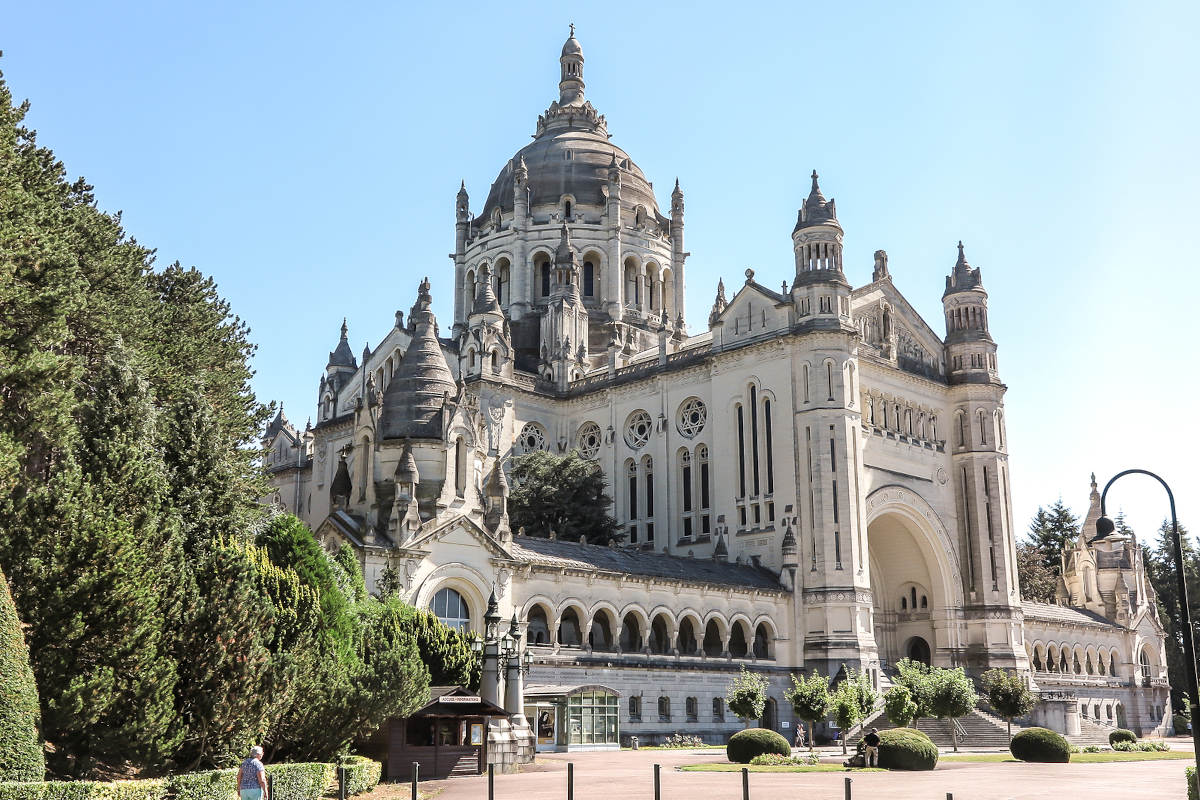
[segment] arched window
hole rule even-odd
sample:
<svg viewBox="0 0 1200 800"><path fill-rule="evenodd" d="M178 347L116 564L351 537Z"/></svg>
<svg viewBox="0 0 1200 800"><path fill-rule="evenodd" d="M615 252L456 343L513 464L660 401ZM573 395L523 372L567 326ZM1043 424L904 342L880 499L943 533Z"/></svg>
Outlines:
<svg viewBox="0 0 1200 800"><path fill-rule="evenodd" d="M543 261L540 266L541 295L546 298L550 293L550 265L548 261Z"/></svg>
<svg viewBox="0 0 1200 800"><path fill-rule="evenodd" d="M769 398L764 398L763 403L765 449L766 467L766 479L767 483L766 488L767 494L773 494L773 435L771 411L771 402Z"/></svg>
<svg viewBox="0 0 1200 800"><path fill-rule="evenodd" d="M833 374L832 367L833 365L831 361L826 361L827 375L828 401L834 401L834 393Z"/></svg>
<svg viewBox="0 0 1200 800"><path fill-rule="evenodd" d="M698 648L694 624L690 618L686 618L680 623L678 633L676 639L676 647L680 654L685 655L695 655Z"/></svg>
<svg viewBox="0 0 1200 800"><path fill-rule="evenodd" d="M642 697L635 695L630 695L628 702L628 714L631 721L640 721L642 713Z"/></svg>
<svg viewBox="0 0 1200 800"><path fill-rule="evenodd" d="M571 219L572 213L572 204L570 200L566 200L564 203L564 215L567 220Z"/></svg>
<svg viewBox="0 0 1200 800"><path fill-rule="evenodd" d="M985 419L985 415L983 410L979 410L978 415L978 420L980 439L980 445L986 445L987 441Z"/></svg>
<svg viewBox="0 0 1200 800"><path fill-rule="evenodd" d="M457 497L463 497L465 493L467 469L467 460L464 440L461 436L456 439L455 448L455 488Z"/></svg>
<svg viewBox="0 0 1200 800"><path fill-rule="evenodd" d="M1115 651L1110 653L1109 670L1109 674L1116 677L1117 671L1117 663L1115 657Z"/></svg>
<svg viewBox="0 0 1200 800"><path fill-rule="evenodd" d="M568 608L562 615L559 625L558 634L558 642L560 646L577 647L581 645L582 641L581 628L578 615L573 608Z"/></svg>
<svg viewBox="0 0 1200 800"><path fill-rule="evenodd" d="M613 649L613 643L612 630L607 612L599 611L593 619L591 628L588 634L588 644L593 650L608 651Z"/></svg>
<svg viewBox="0 0 1200 800"><path fill-rule="evenodd" d="M654 508L654 484L653 459L648 455L642 458L642 467L644 475L645 501L646 543L654 543L654 527L653 518L655 513Z"/></svg>
<svg viewBox="0 0 1200 800"><path fill-rule="evenodd" d="M907 598L902 596L900 602L900 611L907 611L908 607Z"/></svg>
<svg viewBox="0 0 1200 800"><path fill-rule="evenodd" d="M594 297L594 266L593 262L589 260L584 262L583 267L583 293L585 297Z"/></svg>
<svg viewBox="0 0 1200 800"><path fill-rule="evenodd" d="M723 652L723 643L718 624L716 620L711 620L706 624L703 646L705 655L711 657L720 657Z"/></svg>
<svg viewBox="0 0 1200 800"><path fill-rule="evenodd" d="M760 623L755 630L753 645L753 653L756 659L766 659L771 657L770 637L770 633L765 623Z"/></svg>
<svg viewBox="0 0 1200 800"><path fill-rule="evenodd" d="M698 718L698 699L695 697L687 697L685 701L685 706L686 718L688 722L696 722Z"/></svg>
<svg viewBox="0 0 1200 800"><path fill-rule="evenodd" d="M747 453L746 454L745 440L744 411L742 405L738 404L736 408L737 425L738 453L739 498L745 497L746 493L746 470L745 465Z"/></svg>
<svg viewBox="0 0 1200 800"><path fill-rule="evenodd" d="M724 699L720 697L714 697L712 701L712 712L714 721L724 721Z"/></svg>
<svg viewBox="0 0 1200 800"><path fill-rule="evenodd" d="M966 427L965 414L960 413L957 415L958 425L958 444L961 448L966 446Z"/></svg>
<svg viewBox="0 0 1200 800"><path fill-rule="evenodd" d="M469 607L460 593L449 587L440 590L435 594L431 608L433 614L446 626L461 632L468 632L471 627L471 623Z"/></svg>
<svg viewBox="0 0 1200 800"><path fill-rule="evenodd" d="M1139 662L1141 674L1144 679L1149 679L1151 676L1151 662L1146 648L1144 648L1140 651L1139 658Z"/></svg>
<svg viewBox="0 0 1200 800"><path fill-rule="evenodd" d="M707 445L701 445L696 448L696 460L699 473L699 504L701 511L701 518L700 529L702 534L710 533L710 482L709 453Z"/></svg>
<svg viewBox="0 0 1200 800"><path fill-rule="evenodd" d="M670 721L671 715L670 702L670 698L666 696L660 696L658 700L658 712L660 721Z"/></svg>
<svg viewBox="0 0 1200 800"><path fill-rule="evenodd" d="M622 652L639 652L642 648L642 638L639 621L635 614L631 613L626 614L624 618L619 639L619 646Z"/></svg>
<svg viewBox="0 0 1200 800"><path fill-rule="evenodd" d="M669 653L670 647L670 641L666 618L659 614L653 621L651 625L649 639L649 648L651 653L660 655Z"/></svg>
<svg viewBox="0 0 1200 800"><path fill-rule="evenodd" d="M744 627L741 623L734 623L731 632L729 646L730 655L735 658L744 658L748 652L748 644L746 638Z"/></svg>
<svg viewBox="0 0 1200 800"><path fill-rule="evenodd" d="M687 449L681 449L678 454L679 468L679 483L681 495L682 533L683 537L691 537L693 533L693 478L692 455Z"/></svg>
<svg viewBox="0 0 1200 800"><path fill-rule="evenodd" d="M528 644L541 645L550 644L550 631L546 613L543 607L537 604L529 610L526 632Z"/></svg>
<svg viewBox="0 0 1200 800"><path fill-rule="evenodd" d="M920 609L924 610L928 608L928 603L926 594L921 596Z"/></svg>

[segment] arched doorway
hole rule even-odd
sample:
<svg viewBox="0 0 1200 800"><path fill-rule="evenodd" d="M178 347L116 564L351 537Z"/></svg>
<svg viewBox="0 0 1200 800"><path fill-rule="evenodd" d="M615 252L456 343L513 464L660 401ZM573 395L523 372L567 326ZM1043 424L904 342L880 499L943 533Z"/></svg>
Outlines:
<svg viewBox="0 0 1200 800"><path fill-rule="evenodd" d="M777 730L778 724L778 713L776 700L772 698L768 698L765 705L762 717L760 721L762 727L769 730Z"/></svg>
<svg viewBox="0 0 1200 800"><path fill-rule="evenodd" d="M867 542L873 603L873 629L880 658L885 670L900 659L909 658L931 665L939 663L939 652L959 645L954 634L946 625L948 609L962 606L962 593L956 564L946 546L946 535L932 507L916 493L902 487L890 486L875 490L868 499ZM948 656L942 655L942 661L948 662Z"/></svg>
<svg viewBox="0 0 1200 800"><path fill-rule="evenodd" d="M923 664L927 666L931 666L931 650L928 642L923 637L915 636L908 640L905 646L905 657L909 659Z"/></svg>

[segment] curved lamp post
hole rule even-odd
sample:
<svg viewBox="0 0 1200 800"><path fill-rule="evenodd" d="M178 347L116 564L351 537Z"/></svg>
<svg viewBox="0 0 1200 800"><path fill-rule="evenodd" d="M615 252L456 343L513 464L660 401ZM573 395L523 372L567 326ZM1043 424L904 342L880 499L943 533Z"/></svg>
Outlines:
<svg viewBox="0 0 1200 800"><path fill-rule="evenodd" d="M1158 481L1166 491L1169 499L1179 598L1182 621L1182 630L1187 680L1186 690L1190 701L1192 735L1196 754L1200 759L1200 725L1198 721L1198 694L1196 662L1192 623L1186 588L1183 549L1177 519L1173 493L1167 483L1157 474L1141 469L1129 469L1119 473L1108 481L1101 495L1101 515L1096 524L1097 538L1106 536L1115 530L1115 524L1106 515L1106 494L1114 482L1125 475L1134 474L1146 475ZM1200 789L1200 761L1195 776Z"/></svg>

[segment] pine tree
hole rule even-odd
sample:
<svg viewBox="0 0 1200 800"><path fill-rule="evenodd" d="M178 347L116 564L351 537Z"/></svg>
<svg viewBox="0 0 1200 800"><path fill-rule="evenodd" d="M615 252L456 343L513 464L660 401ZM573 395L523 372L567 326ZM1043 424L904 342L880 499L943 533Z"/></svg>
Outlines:
<svg viewBox="0 0 1200 800"><path fill-rule="evenodd" d="M0 781L40 781L44 779L45 769L42 743L39 733L39 707L37 691L21 626L5 576L0 570Z"/></svg>
<svg viewBox="0 0 1200 800"><path fill-rule="evenodd" d="M1155 546L1145 551L1148 577L1157 595L1160 609L1160 618L1165 633L1168 676L1170 681L1173 707L1181 708L1186 695L1187 675L1183 644L1182 608L1180 603L1178 585L1178 562L1175 552L1172 527L1169 520L1164 520L1159 529ZM1184 559L1186 589L1193 622L1193 641L1200 644L1200 625L1197 620L1200 615L1200 552L1188 537L1186 528L1181 524L1179 528Z"/></svg>
<svg viewBox="0 0 1200 800"><path fill-rule="evenodd" d="M1050 508L1048 512L1040 506L1031 523L1028 536L1030 542L1038 552L1043 565L1056 575L1061 571L1061 555L1075 540L1079 533L1079 521L1063 503L1060 497Z"/></svg>
<svg viewBox="0 0 1200 800"><path fill-rule="evenodd" d="M1055 599L1059 569L1050 570L1045 564L1040 551L1033 545L1027 542L1018 542L1017 547L1017 567L1021 596L1026 600L1047 603L1052 603Z"/></svg>
<svg viewBox="0 0 1200 800"><path fill-rule="evenodd" d="M548 538L553 532L557 538L576 541L582 536L591 544L607 544L615 534L618 525L611 515L612 499L606 493L607 488L603 472L595 462L584 459L576 450L560 456L544 451L535 451L514 459L512 474L514 487L508 501L510 526L514 531L523 529L526 535Z"/></svg>

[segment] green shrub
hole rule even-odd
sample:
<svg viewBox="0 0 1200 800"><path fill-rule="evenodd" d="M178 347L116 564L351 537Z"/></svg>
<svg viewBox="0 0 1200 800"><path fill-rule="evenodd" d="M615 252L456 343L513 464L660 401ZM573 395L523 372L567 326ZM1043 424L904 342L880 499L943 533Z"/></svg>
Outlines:
<svg viewBox="0 0 1200 800"><path fill-rule="evenodd" d="M1135 742L1121 741L1114 743L1112 749L1121 752L1162 752L1169 751L1169 746L1165 741L1159 740L1150 740L1152 741Z"/></svg>
<svg viewBox="0 0 1200 800"><path fill-rule="evenodd" d="M267 765L266 770L273 800L317 800L335 785L335 765L328 763L310 762L308 763L288 763Z"/></svg>
<svg viewBox="0 0 1200 800"><path fill-rule="evenodd" d="M1082 748L1080 752L1085 753L1097 753L1102 752L1107 749L1096 745L1089 745Z"/></svg>
<svg viewBox="0 0 1200 800"><path fill-rule="evenodd" d="M1188 800L1200 800L1200 795L1197 790L1196 771L1196 767L1192 766L1186 768L1185 772L1188 789Z"/></svg>
<svg viewBox="0 0 1200 800"><path fill-rule="evenodd" d="M42 781L45 777L42 739L39 734L39 700L29 658L29 653L5 575L0 570L0 781Z"/></svg>
<svg viewBox="0 0 1200 800"><path fill-rule="evenodd" d="M237 769L225 769L187 773L167 777L167 788L172 800L230 800L238 794Z"/></svg>
<svg viewBox="0 0 1200 800"><path fill-rule="evenodd" d="M819 756L815 753L810 753L795 757L788 757L773 753L766 754L755 756L749 763L756 766L812 766L820 763Z"/></svg>
<svg viewBox="0 0 1200 800"><path fill-rule="evenodd" d="M1190 716L1180 713L1175 713L1172 717L1172 722L1176 735L1184 736L1188 734L1188 725L1190 722Z"/></svg>
<svg viewBox="0 0 1200 800"><path fill-rule="evenodd" d="M1014 757L1021 761L1049 763L1066 763L1070 761L1071 746L1063 736L1049 729L1037 727L1032 727L1014 734L1010 744L1010 750Z"/></svg>
<svg viewBox="0 0 1200 800"><path fill-rule="evenodd" d="M345 759L342 764L346 771L347 795L354 795L370 791L378 784L381 778L382 766L380 762L361 756L350 756Z"/></svg>
<svg viewBox="0 0 1200 800"><path fill-rule="evenodd" d="M898 728L879 732L880 742L877 766L893 770L931 770L935 768L938 760L938 750L928 736L916 729Z"/></svg>
<svg viewBox="0 0 1200 800"><path fill-rule="evenodd" d="M659 746L665 749L687 749L704 747L704 742L702 738L698 736L682 734L676 732L666 737Z"/></svg>
<svg viewBox="0 0 1200 800"><path fill-rule="evenodd" d="M791 748L787 740L781 735L773 731L761 728L754 728L739 731L731 736L727 744L727 757L730 762L747 764L756 756L773 753L783 756L791 756Z"/></svg>
<svg viewBox="0 0 1200 800"><path fill-rule="evenodd" d="M91 781L60 781L21 783L0 783L0 800L163 800L166 796L166 781L162 779L120 781L108 783Z"/></svg>
<svg viewBox="0 0 1200 800"><path fill-rule="evenodd" d="M1116 729L1109 733L1108 740L1111 747L1119 742L1137 742L1137 737L1132 731L1125 729Z"/></svg>

